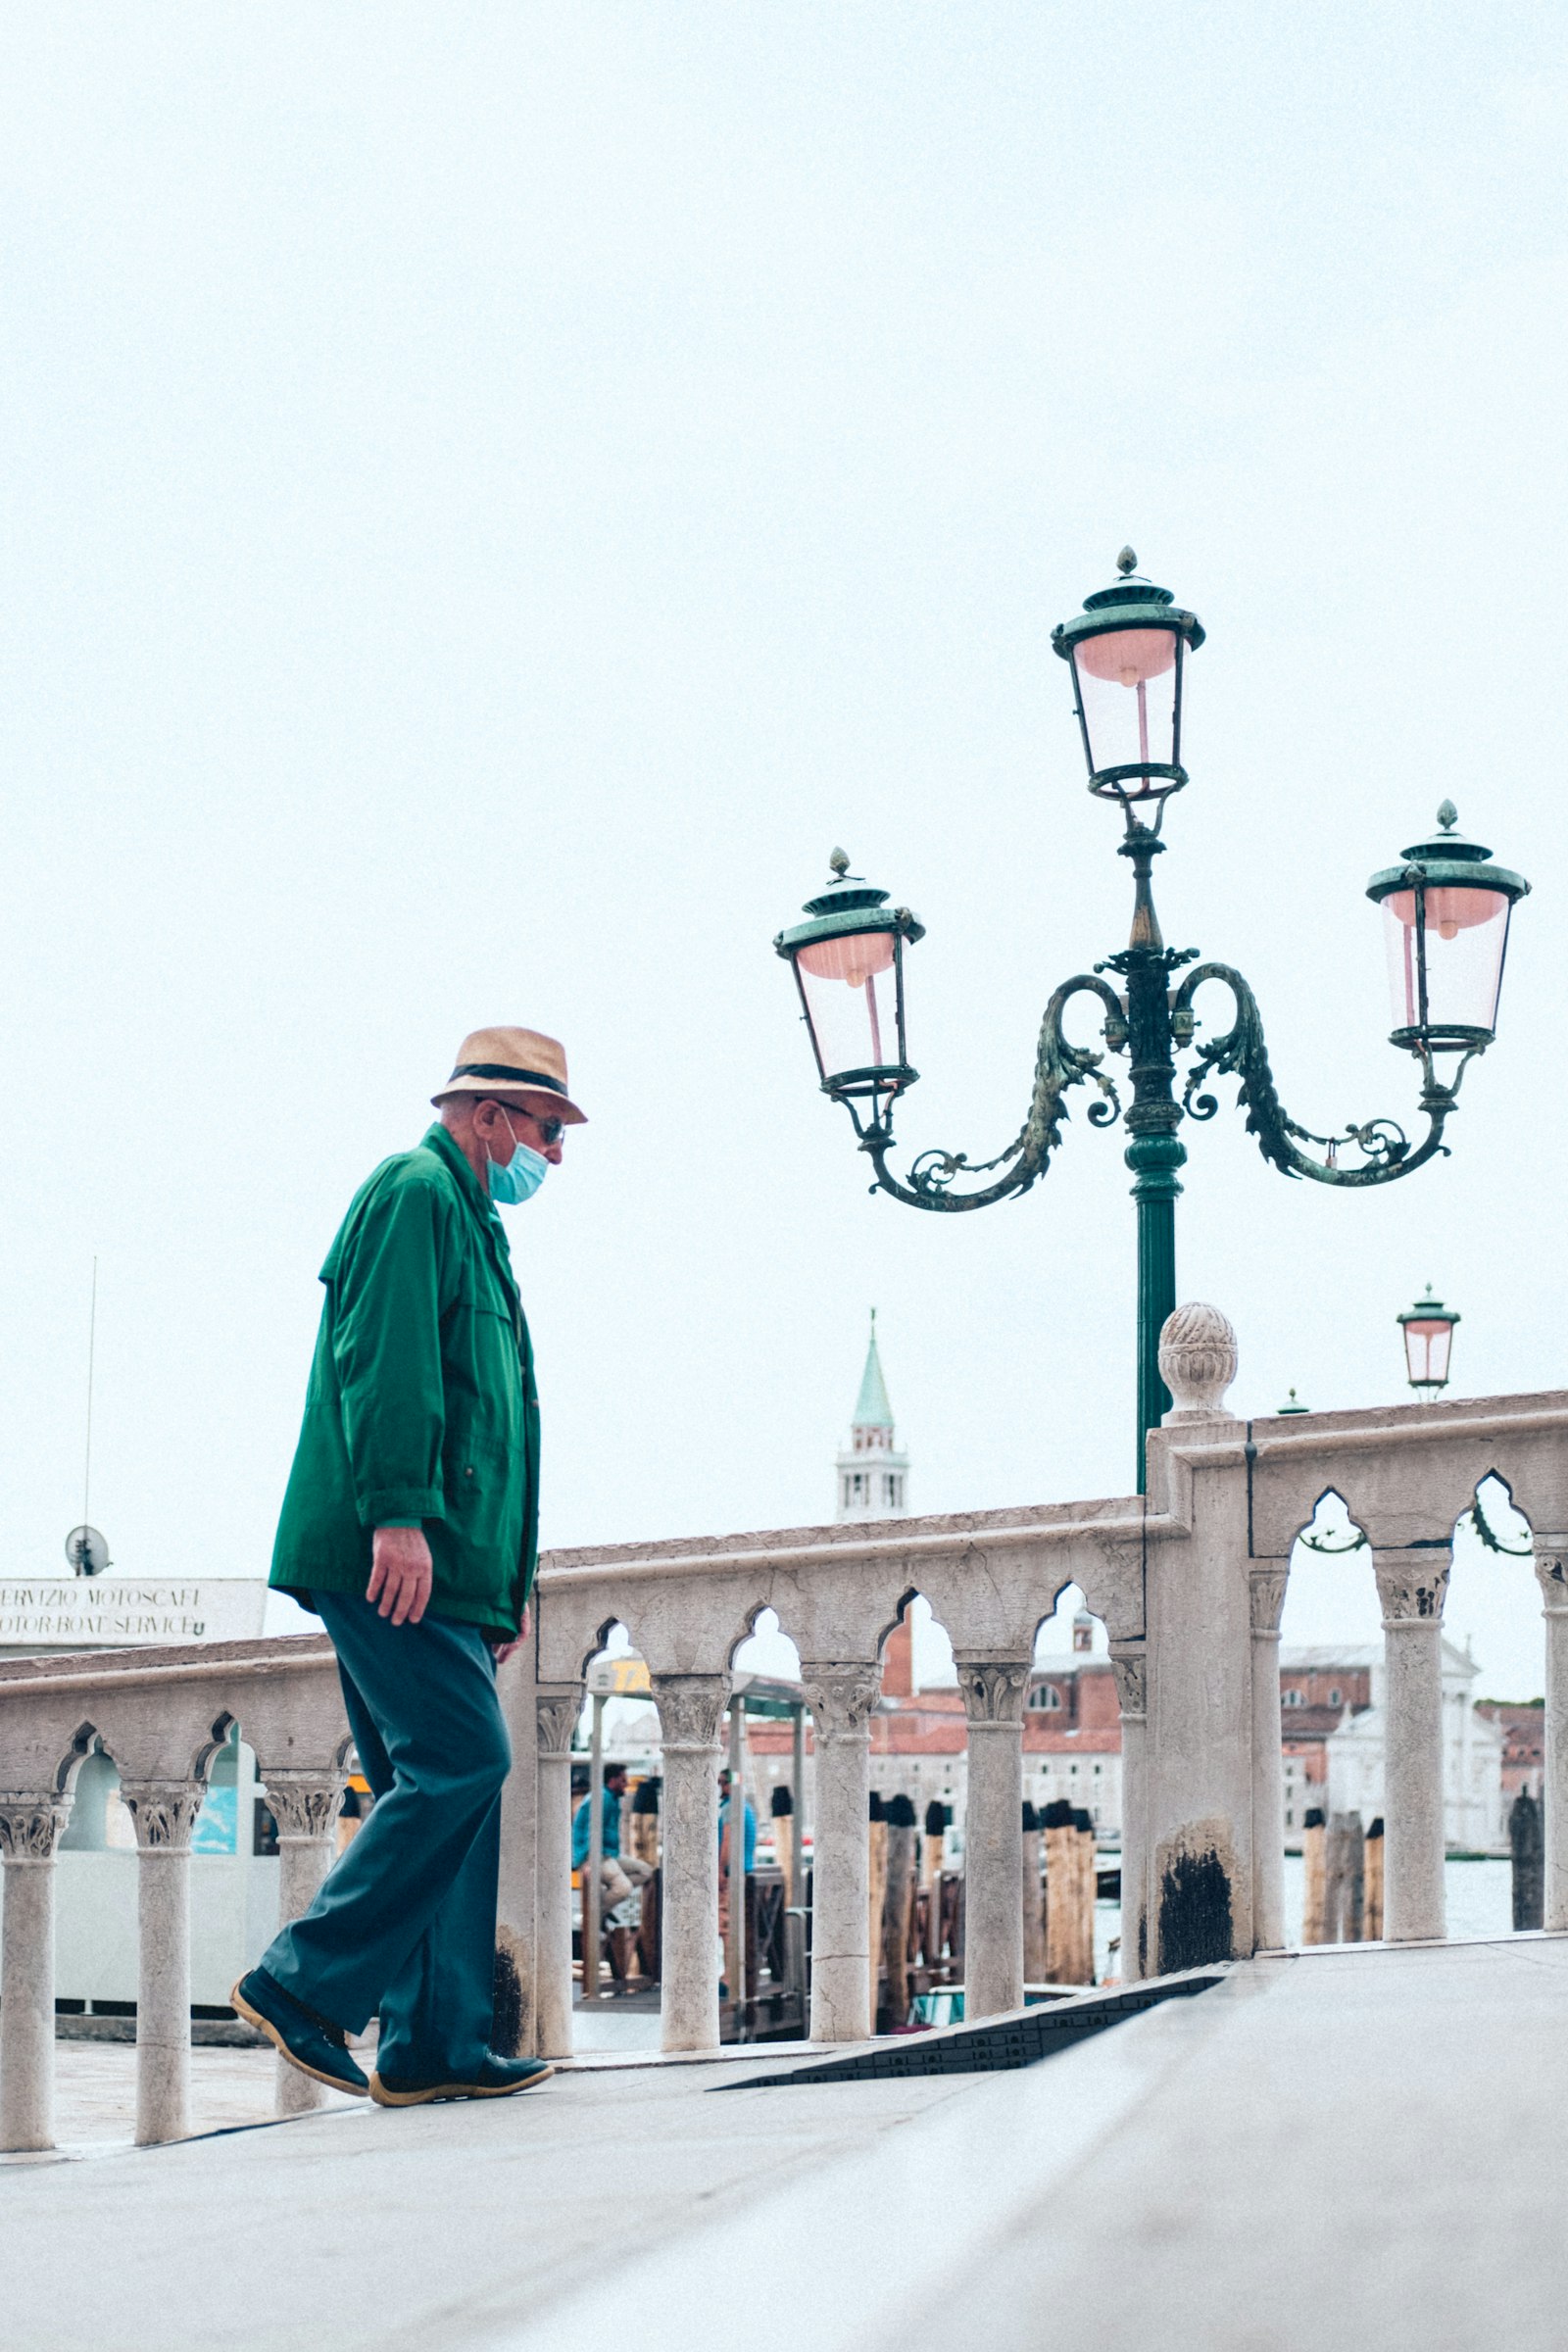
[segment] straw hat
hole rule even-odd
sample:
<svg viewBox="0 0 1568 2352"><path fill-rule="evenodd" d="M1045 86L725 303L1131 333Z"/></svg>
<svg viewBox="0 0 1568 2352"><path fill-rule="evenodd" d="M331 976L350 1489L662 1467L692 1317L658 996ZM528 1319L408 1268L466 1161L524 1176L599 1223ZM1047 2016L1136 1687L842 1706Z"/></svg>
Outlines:
<svg viewBox="0 0 1568 2352"><path fill-rule="evenodd" d="M585 1115L568 1098L565 1054L559 1041L521 1027L489 1027L469 1034L461 1045L451 1077L431 1100L436 1106L456 1095L471 1094L518 1103L559 1116L566 1124L585 1123Z"/></svg>

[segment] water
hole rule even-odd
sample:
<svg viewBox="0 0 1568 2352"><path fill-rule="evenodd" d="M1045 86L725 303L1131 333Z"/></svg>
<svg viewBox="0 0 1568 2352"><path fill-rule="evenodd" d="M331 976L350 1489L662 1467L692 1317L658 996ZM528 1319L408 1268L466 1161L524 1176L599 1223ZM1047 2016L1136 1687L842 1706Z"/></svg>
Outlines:
<svg viewBox="0 0 1568 2352"><path fill-rule="evenodd" d="M1511 1863L1506 1857L1478 1860L1448 1859L1445 1869L1447 1935L1454 1938L1494 1936L1512 1934ZM1285 1856L1285 1903L1287 1942L1293 1945L1299 1944L1303 1902L1303 1860L1298 1854Z"/></svg>

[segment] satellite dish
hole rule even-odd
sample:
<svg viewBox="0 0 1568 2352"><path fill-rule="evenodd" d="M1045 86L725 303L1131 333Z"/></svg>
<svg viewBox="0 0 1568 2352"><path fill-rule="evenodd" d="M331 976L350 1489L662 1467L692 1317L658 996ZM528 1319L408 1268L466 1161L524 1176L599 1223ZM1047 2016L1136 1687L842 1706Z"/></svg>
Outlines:
<svg viewBox="0 0 1568 2352"><path fill-rule="evenodd" d="M111 1563L106 1540L100 1531L85 1524L75 1527L67 1538L65 1546L66 1556L77 1577L101 1576Z"/></svg>

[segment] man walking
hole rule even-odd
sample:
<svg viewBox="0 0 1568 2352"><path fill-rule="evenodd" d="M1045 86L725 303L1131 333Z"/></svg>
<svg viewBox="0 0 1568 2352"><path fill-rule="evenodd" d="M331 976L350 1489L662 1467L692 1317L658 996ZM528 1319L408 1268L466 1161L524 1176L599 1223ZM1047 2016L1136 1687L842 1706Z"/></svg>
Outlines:
<svg viewBox="0 0 1568 2352"><path fill-rule="evenodd" d="M326 1294L298 1447L283 1505L270 1582L320 1615L336 1647L350 1730L376 1803L303 1917L283 1929L230 1997L290 2061L323 2082L395 2106L521 2091L553 2072L539 2060L500 2058L490 2049L501 1794L511 1752L495 1688L495 1665L524 1637L537 1549L539 1422L529 1339L496 1204L526 1201L562 1157L563 1130L585 1116L570 1100L562 1046L530 1030L497 1027L468 1036L434 1104L440 1116L416 1149L384 1161L355 1198L320 1274ZM378 2014L377 2067L368 2081L345 2046Z"/></svg>

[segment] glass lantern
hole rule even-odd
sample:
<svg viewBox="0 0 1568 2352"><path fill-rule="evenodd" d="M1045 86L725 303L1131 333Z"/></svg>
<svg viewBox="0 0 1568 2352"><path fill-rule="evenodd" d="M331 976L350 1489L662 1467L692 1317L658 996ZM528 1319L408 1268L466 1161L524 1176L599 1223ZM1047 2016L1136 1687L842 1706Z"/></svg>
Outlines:
<svg viewBox="0 0 1568 2352"><path fill-rule="evenodd" d="M1202 644L1205 632L1194 614L1175 608L1171 592L1131 575L1137 557L1125 548L1117 563L1123 575L1116 585L1088 597L1082 613L1054 628L1052 642L1056 653L1070 663L1092 793L1128 804L1161 799L1189 781L1181 760L1184 672L1187 655Z"/></svg>
<svg viewBox="0 0 1568 2352"><path fill-rule="evenodd" d="M793 966L823 1090L837 1099L868 1098L893 1097L916 1080L906 1055L903 965L904 947L922 938L925 929L906 908L888 908L888 893L848 874L848 856L835 850L831 860L833 880L825 891L806 903L804 911L810 919L776 936L774 947Z"/></svg>
<svg viewBox="0 0 1568 2352"><path fill-rule="evenodd" d="M1456 833L1453 804L1445 802L1439 811L1439 833L1403 851L1404 864L1374 875L1366 895L1382 906L1394 1022L1392 1042L1418 1054L1481 1052L1494 1038L1512 906L1530 888L1520 875L1490 862L1492 852Z"/></svg>
<svg viewBox="0 0 1568 2352"><path fill-rule="evenodd" d="M1461 1319L1456 1310L1450 1310L1435 1298L1429 1284L1425 1298L1396 1317L1402 1327L1409 1386L1430 1396L1447 1385L1453 1327Z"/></svg>

